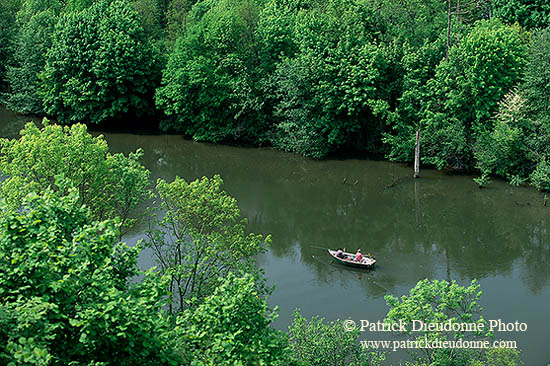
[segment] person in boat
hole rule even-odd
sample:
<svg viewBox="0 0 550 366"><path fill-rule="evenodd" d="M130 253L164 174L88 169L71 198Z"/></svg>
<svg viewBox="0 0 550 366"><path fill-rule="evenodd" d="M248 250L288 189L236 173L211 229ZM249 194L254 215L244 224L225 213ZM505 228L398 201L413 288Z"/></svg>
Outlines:
<svg viewBox="0 0 550 366"><path fill-rule="evenodd" d="M363 256L361 252L361 249L358 249L355 256L355 260L358 262L361 262L363 258Z"/></svg>
<svg viewBox="0 0 550 366"><path fill-rule="evenodd" d="M345 259L345 256L343 250L340 248L339 248L336 253L336 255L338 258Z"/></svg>

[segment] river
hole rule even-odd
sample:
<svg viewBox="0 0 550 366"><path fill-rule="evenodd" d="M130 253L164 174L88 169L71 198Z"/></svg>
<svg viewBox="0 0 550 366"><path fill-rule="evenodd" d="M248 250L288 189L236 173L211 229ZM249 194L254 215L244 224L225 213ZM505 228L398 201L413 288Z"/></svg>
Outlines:
<svg viewBox="0 0 550 366"><path fill-rule="evenodd" d="M421 170L421 179L413 180L411 167L388 162L354 159L317 161L267 148L244 148L193 142L178 136L104 133L113 152L129 152L141 147L145 150L144 163L155 178L173 179L176 175L189 180L220 173L226 191L237 199L242 213L249 221L249 229L253 232L272 235L273 242L269 252L258 259L270 284L276 286L268 302L280 308L275 327L286 330L296 307L307 317L319 315L328 319L382 320L388 310L384 298L385 294L404 295L421 279L452 279L466 286L473 278L479 280L483 293L481 300L485 319L501 319L505 322L525 322L529 328L524 332L496 332L497 338L516 340L526 366L549 364L550 296L550 206L543 206L543 195L532 188L514 187L497 180L480 190L470 176L448 174L431 170ZM372 272L351 270L332 263L324 248L345 247L353 251L357 248L376 254L377 268ZM0 108L0 136L15 137L27 119ZM134 244L142 235L139 226L124 239ZM140 259L143 266L152 265L152 259L145 255ZM376 339L396 339L387 333L368 338ZM388 358L395 361L404 355L398 352Z"/></svg>

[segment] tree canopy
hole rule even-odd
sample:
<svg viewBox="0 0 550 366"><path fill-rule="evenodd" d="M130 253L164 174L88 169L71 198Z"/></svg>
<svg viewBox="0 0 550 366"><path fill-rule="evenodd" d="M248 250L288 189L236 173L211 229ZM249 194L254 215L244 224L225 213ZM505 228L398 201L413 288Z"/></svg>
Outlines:
<svg viewBox="0 0 550 366"><path fill-rule="evenodd" d="M157 210L164 212L164 217L158 222L153 218L148 233L148 245L152 248L160 269L164 273L171 274L170 292L174 294L174 303L170 305L170 310L183 311L186 307L186 301L203 298L213 293L219 284L219 280L231 272L242 274L252 274L259 288L263 289L262 276L255 263L255 255L265 251L270 242L270 237L245 232L247 221L240 217L240 211L235 200L221 189L222 179L217 175L212 178L204 178L188 183L178 176L171 184L159 178L156 189L158 193L153 216L157 217Z"/></svg>
<svg viewBox="0 0 550 366"><path fill-rule="evenodd" d="M168 365L177 359L168 346L170 322L163 314L162 307L167 300L163 287L163 279L152 272L144 273L142 281L133 284L130 280L140 273L136 262L140 247L130 248L118 241L118 226L113 220L93 221L90 211L79 203L78 191L73 189L62 197L50 187L40 194L32 193L26 196L20 209L0 219L0 264L3 269L0 275L0 358L5 365L67 365L76 362L87 365Z"/></svg>
<svg viewBox="0 0 550 366"><path fill-rule="evenodd" d="M200 366L215 365L229 366L236 365L264 365L283 366L290 365L286 351L286 339L283 333L275 330L270 325L277 316L269 311L265 301L257 291L253 276L247 275L239 278L230 272L225 279L220 279L220 285L197 307L184 313L176 329L180 341L180 345L188 364Z"/></svg>
<svg viewBox="0 0 550 366"><path fill-rule="evenodd" d="M45 68L41 75L44 110L47 114L55 116L62 123L79 122L97 123L125 116L139 116L151 112L152 95L156 81L157 66L152 48L139 21L139 16L125 0L106 1L96 1L88 8L75 12L64 13L57 24L52 39L52 45L47 54Z"/></svg>
<svg viewBox="0 0 550 366"><path fill-rule="evenodd" d="M6 103L8 108L21 113L39 114L43 112L42 99L40 92L41 85L38 75L44 70L45 56L51 45L54 28L61 9L61 4L58 0L43 1L30 0L24 1L16 17L17 31L15 38L15 50L13 56L14 65L7 68L7 81L12 92L7 94Z"/></svg>
<svg viewBox="0 0 550 366"><path fill-rule="evenodd" d="M422 330L413 332L413 321L419 321L428 324L451 322L452 323L487 324L481 315L483 309L479 302L481 295L478 282L474 281L467 287L462 286L453 281L437 280L430 281L426 279L418 282L415 287L411 289L409 295L405 295L400 298L386 294L385 299L389 309L385 321L391 323L403 322L407 330L406 334L420 340L425 336L428 341L441 340L449 340L479 336L490 336L489 331L476 332L446 331L430 331ZM461 349L445 348L427 348L409 350L415 360L429 364L464 365L477 358L475 354L478 350L465 348Z"/></svg>
<svg viewBox="0 0 550 366"><path fill-rule="evenodd" d="M33 123L28 123L20 133L20 139L0 139L0 172L6 178L0 185L0 195L6 202L10 210L18 209L23 198L30 192L46 189L59 177L68 180L71 186L77 188L79 202L89 207L94 218L101 219L120 217L123 231L128 229L135 220L133 209L149 195L149 172L140 162L143 152L139 150L126 156L122 154L111 154L108 150L108 146L103 136L95 137L88 133L85 125L76 124L69 127L51 124L44 119L44 127L40 128Z"/></svg>
<svg viewBox="0 0 550 366"><path fill-rule="evenodd" d="M548 111L546 57L549 5L539 0L450 1L388 0L260 0L73 0L67 1L5 0L0 18L2 98L10 109L25 113L46 114L63 123L102 123L109 125L122 121L150 125L165 132L175 132L200 141L266 145L316 158L351 150L403 162L412 162L416 132L420 132L421 162L437 168L481 173L485 183L491 175L503 176L514 184L529 183L542 190L548 189L545 159ZM514 133L502 121L512 100L523 101L517 115L530 116Z"/></svg>

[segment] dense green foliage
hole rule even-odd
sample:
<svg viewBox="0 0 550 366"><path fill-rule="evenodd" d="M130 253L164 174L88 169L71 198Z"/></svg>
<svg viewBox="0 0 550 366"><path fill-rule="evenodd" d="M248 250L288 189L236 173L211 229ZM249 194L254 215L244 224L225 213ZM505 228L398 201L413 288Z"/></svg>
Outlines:
<svg viewBox="0 0 550 366"><path fill-rule="evenodd" d="M479 171L486 183L491 175L503 176L513 184L530 183L542 190L550 189L546 144L548 111L548 33L550 5L544 0L443 0L298 0L73 0L65 1L7 0L2 3L0 22L0 78L5 91L3 99L10 109L26 113L49 114L62 122L109 123L142 116L159 117L160 130L178 132L197 140L216 142L241 142L272 146L317 158L348 149L381 155L395 161L412 162L416 131L420 131L421 161L439 169ZM530 117L527 122L505 121L512 113Z"/></svg>
<svg viewBox="0 0 550 366"><path fill-rule="evenodd" d="M477 22L469 34L450 50L448 59L441 62L436 69L435 78L428 82L426 101L426 107L421 125L424 149L423 160L440 168L449 167L461 169L469 169L473 167L473 147L476 140L484 136L491 127L491 117L496 111L498 103L507 91L521 80L527 52L520 29L506 26L497 20Z"/></svg>
<svg viewBox="0 0 550 366"><path fill-rule="evenodd" d="M222 278L230 272L253 274L257 283L261 286L261 274L255 265L255 255L264 251L270 242L270 237L263 238L263 236L245 232L247 221L240 217L240 212L235 199L221 190L222 180L218 175L210 179L204 178L188 183L183 178L176 178L171 184L159 178L156 189L158 193L156 208L162 210L164 216L161 221L151 223L148 233L149 244L153 249L155 257L162 272L171 274L170 292L174 294L174 308L180 311L185 309L185 300L200 299L213 293Z"/></svg>
<svg viewBox="0 0 550 366"><path fill-rule="evenodd" d="M304 366L338 366L342 365L357 366L374 366L381 365L385 359L384 355L369 351L360 347L358 340L360 336L360 332L357 328L353 331L343 331L342 322L338 321L328 322L317 316L309 320L305 318L296 310L293 317L292 323L289 328L290 354L297 362Z"/></svg>
<svg viewBox="0 0 550 366"><path fill-rule="evenodd" d="M459 285L455 281L435 280L430 281L426 279L417 283L415 287L410 290L409 294L399 298L392 295L386 295L385 299L389 309L385 321L390 324L402 321L407 331L403 334L415 338L422 343L424 337L429 343L437 340L444 341L461 340L470 341L494 339L493 334L486 328L487 323L481 315L482 308L479 302L482 293L479 284L474 280L466 287ZM500 348L490 347L486 349L473 348L427 348L410 349L409 352L415 363L405 363L410 366L519 366L523 365L520 355L520 350L511 348ZM412 331L412 321L421 321L425 324L444 323L455 324L465 323L483 325L482 331L458 331L420 330Z"/></svg>
<svg viewBox="0 0 550 366"><path fill-rule="evenodd" d="M327 323L317 316L308 321L297 312L287 334L274 330L272 324L277 312L268 307L262 273L253 259L270 241L269 237L248 233L235 200L221 190L222 181L219 176L187 182L179 177L170 183L159 179L152 214L149 244L157 256L159 267L143 272L136 266L143 244L129 247L118 241L128 213L146 194L149 174L139 162L140 152L128 156L110 154L105 139L88 134L84 125L62 126L45 123L42 129L31 123L24 128L19 139L1 140L0 167L5 180L1 182L0 252L0 363L10 365L85 365L89 366L130 365L223 365L308 366L331 365L383 365L385 356L361 348L358 343L359 331L346 332L339 321ZM436 322L482 322L479 284L463 287L453 282L424 280L400 299L387 295L388 320ZM424 357L415 357L416 361L433 365L520 365L519 353L514 350L492 350L476 353L464 351L429 350ZM427 333L431 338L464 337L462 333Z"/></svg>
<svg viewBox="0 0 550 366"><path fill-rule="evenodd" d="M43 102L46 113L54 116L63 123L76 122L85 122L96 123L126 116L137 116L150 112L151 94L156 81L156 63L152 48L139 21L139 17L129 4L122 0L109 1L105 0L96 2L88 9L63 14L56 26L52 41L52 45L47 54L45 69L41 76L43 81Z"/></svg>
<svg viewBox="0 0 550 366"><path fill-rule="evenodd" d="M478 166L485 175L493 173L504 176L519 183L527 179L529 173L533 168L533 164L530 160L531 156L531 147L528 141L530 136L534 133L533 126L530 122L526 112L526 99L516 90L512 90L499 104L498 112L495 117L494 128L490 133L478 141L476 148L476 158L478 161Z"/></svg>
<svg viewBox="0 0 550 366"><path fill-rule="evenodd" d="M489 336L489 333L463 332L426 331L422 330L413 332L413 321L418 320L426 324L451 322L452 324L459 323L469 323L486 324L481 314L482 308L479 303L481 292L478 285L474 280L469 287L464 287L454 282L434 280L430 281L426 279L417 283L408 296L397 297L390 295L385 296L387 304L390 309L384 321L391 323L403 322L407 330L406 334L419 340L427 337L428 341L441 340L455 340L461 338L479 336ZM424 348L417 350L413 349L409 350L416 362L424 362L429 365L466 365L481 351L465 348L460 349L438 348Z"/></svg>
<svg viewBox="0 0 550 366"><path fill-rule="evenodd" d="M131 3L133 9L138 15L142 26L144 31L147 38L151 40L157 40L161 38L163 34L162 30L161 17L161 11L157 0L133 0Z"/></svg>
<svg viewBox="0 0 550 366"><path fill-rule="evenodd" d="M183 132L199 140L218 141L235 139L258 143L270 142L277 147L315 157L321 157L343 148L353 148L375 153L384 153L392 160L411 161L416 130L421 130L422 160L441 169L480 169L486 174L507 175L501 170L481 169L484 148L494 136L499 103L504 105L504 96L522 82L530 67L545 67L541 59L530 63L527 56L543 46L537 46L537 32L533 38L518 25L505 25L495 14L500 14L505 22L514 23L505 13L508 3L498 2L493 6L469 1L453 3L450 15L442 2L432 2L377 0L364 1L292 2L275 0L264 3L231 1L217 2L198 2L191 10L165 70L162 87L157 92L157 105L169 115L162 128ZM548 88L540 69L531 81L538 93ZM503 165L518 165L518 161L510 161L511 151L496 157ZM534 169L531 165L520 166L529 177ZM530 21L522 18L520 24L532 29ZM528 180L515 172L514 182ZM535 12L522 11L536 17ZM549 115L545 110L540 118Z"/></svg>
<svg viewBox="0 0 550 366"><path fill-rule="evenodd" d="M7 87L6 73L9 65L12 65L13 61L14 44L17 32L16 19L16 15L21 5L21 0L4 0L0 2L0 92L6 91Z"/></svg>
<svg viewBox="0 0 550 366"><path fill-rule="evenodd" d="M338 323L296 316L287 336L270 328L275 316L266 305L264 279L253 258L268 246L271 237L248 233L235 200L221 189L221 177L157 182L147 243L157 258L159 269L142 274L135 264L141 247L129 248L116 240L134 223L133 209L149 195L149 173L141 164L142 153L111 154L103 137L92 137L81 123L115 123L120 120L162 114L160 128L210 142L231 141L264 144L318 158L347 148L385 156L393 161L412 161L416 131L420 133L422 161L440 169L458 169L482 173L475 181L484 187L495 174L515 184L530 183L540 190L550 190L550 3L545 0L325 0L1 0L0 5L0 88L2 102L17 112L49 115L64 123L76 123L69 127L27 125L17 140L0 140L0 160L2 211L0 218L0 363L12 365L323 365L372 365L382 360L357 348L357 332L343 332ZM400 299L388 295L388 320L481 321L478 284L462 287L454 283L425 280ZM413 355L420 365L520 365L518 351L492 350L482 353L431 350ZM431 333L430 337L455 339L463 333Z"/></svg>
<svg viewBox="0 0 550 366"><path fill-rule="evenodd" d="M170 321L163 313L162 306L166 301L162 280L152 272L145 273L141 282L131 284L130 279L139 273L136 260L140 247L129 248L117 241L119 234L117 226L113 221L93 221L89 210L81 206L77 190L72 190L63 198L49 188L42 195L32 194L26 197L19 211L8 214L0 222L0 299L0 363L11 365L67 365L71 364L90 365L166 365L174 358L169 346Z"/></svg>
<svg viewBox="0 0 550 366"><path fill-rule="evenodd" d="M127 157L121 154L110 155L105 139L88 134L84 125L62 126L47 124L42 130L30 122L21 133L21 138L1 141L1 169L6 179L1 183L2 211L0 223L0 363L11 365L190 365L236 364L240 361L267 365L286 364L286 337L270 328L272 317L265 301L260 273L250 257L262 249L270 239L244 232L246 221L241 220L235 200L220 190L221 178L203 179L188 184L179 178L170 184L159 180L159 210L170 207L158 229L167 229L162 225L175 224L182 241L176 244L202 250L194 267L183 258L180 267L143 272L138 269L137 258L143 247L139 244L132 249L119 242L120 230L130 209L146 195L149 172L139 163L140 151ZM172 284L180 279L184 270L188 270L186 279L196 288L185 314L166 312L167 305L172 303ZM229 328L221 326L231 319ZM229 270L236 270L239 276L231 274Z"/></svg>
<svg viewBox="0 0 550 366"><path fill-rule="evenodd" d="M51 46L51 39L61 6L60 2L56 0L45 1L35 0L24 1L22 8L17 14L17 35L14 56L14 66L8 68L7 78L11 92L7 96L6 101L7 107L18 112L37 114L43 112L42 105L42 99L39 93L40 87L38 76L44 69L45 61L45 55Z"/></svg>
<svg viewBox="0 0 550 366"><path fill-rule="evenodd" d="M297 14L294 26L290 29L291 41L296 49L294 54L284 58L277 64L273 77L274 97L278 102L275 106L275 115L278 119L274 141L275 145L286 150L296 151L309 156L321 157L345 144L354 142L370 151L375 149L384 124L380 117L388 108L388 96L384 89L375 87L385 83L385 74L392 51L378 44L379 35L373 13L366 4L341 1L330 1L323 5ZM351 138L358 132L360 139Z"/></svg>
<svg viewBox="0 0 550 366"><path fill-rule="evenodd" d="M550 3L545 0L494 0L495 14L509 23L513 23L518 22L527 29L538 28L542 28L550 26Z"/></svg>
<svg viewBox="0 0 550 366"><path fill-rule="evenodd" d="M384 134L383 140L389 147L388 157L392 160L405 162L412 161L414 148L416 131L420 129L424 117L429 86L428 82L433 83L437 66L445 56L444 39L440 38L432 41L427 41L417 48L404 43L404 51L400 63L403 70L402 93L398 100L391 127L391 131Z"/></svg>
<svg viewBox="0 0 550 366"><path fill-rule="evenodd" d="M472 362L469 366L521 366L524 364L520 357L520 351L515 349L497 348L488 349L482 360L477 360Z"/></svg>
<svg viewBox="0 0 550 366"><path fill-rule="evenodd" d="M550 84L550 28L544 29L533 32L533 38L528 57L528 63L525 72L525 81L522 88L529 103L527 111L535 121L532 122L542 125L546 125L550 124L550 95L545 92Z"/></svg>
<svg viewBox="0 0 550 366"><path fill-rule="evenodd" d="M124 231L135 221L133 208L147 197L150 183L149 178L149 171L144 168L140 161L143 152L139 150L126 156L122 154L111 154L108 150L108 145L102 136L94 137L88 133L85 125L79 124L64 127L50 124L44 119L45 127L39 128L33 123L28 123L22 131L19 139L0 139L0 172L5 178L0 187L0 196L8 203L8 208L17 209L23 197L29 192L44 190L60 176L69 181L71 185L77 189L79 202L89 207L94 218L101 220L109 218L119 217Z"/></svg>
<svg viewBox="0 0 550 366"><path fill-rule="evenodd" d="M287 361L285 335L269 326L276 316L269 311L265 301L257 291L254 279L250 274L240 278L230 273L215 290L213 294L205 299L202 303L192 310L186 310L176 328L180 346L189 365L198 366L229 366L238 365L291 366Z"/></svg>
<svg viewBox="0 0 550 366"><path fill-rule="evenodd" d="M246 0L231 0L215 1L203 1L192 9L188 18L189 25L187 31L176 43L163 75L163 85L158 89L156 97L157 105L171 118L164 124L164 128L183 132L198 140L216 141L239 138L250 141L261 132L260 104L255 97L253 72L256 51L253 36L259 8L257 2Z"/></svg>
<svg viewBox="0 0 550 366"><path fill-rule="evenodd" d="M398 116L393 132L386 135L385 141L391 146L390 158L401 161L410 161L413 155L415 130L421 131L423 161L441 168L471 169L475 164L473 153L476 142L487 135L492 127L492 117L496 112L498 103L504 95L521 80L527 56L527 49L521 29L503 25L498 19L489 21L478 21L466 35L450 50L448 59L444 58L441 39L422 45L419 49L406 52L402 61L405 70L404 89L397 108Z"/></svg>
<svg viewBox="0 0 550 366"><path fill-rule="evenodd" d="M179 37L185 33L187 22L187 16L192 7L196 2L196 0L173 0L169 1L164 1L166 4L164 11L166 28L165 26L166 39L171 43L175 41Z"/></svg>
<svg viewBox="0 0 550 366"><path fill-rule="evenodd" d="M513 184L520 184L529 181L539 190L550 190L550 167L548 163L548 157L550 153L550 100L547 94L542 92L550 85L550 29L534 31L527 59L527 65L525 69L524 81L518 87L513 89L502 99L494 116L493 129L489 134L478 140L475 152L478 167L484 175L495 174L505 177Z"/></svg>
<svg viewBox="0 0 550 366"><path fill-rule="evenodd" d="M167 288L169 277L162 277L155 271L140 272L136 264L141 247L130 248L117 241L119 235L118 226L113 220L93 221L90 211L79 203L78 191L73 188L65 197L48 188L42 195L32 193L26 197L20 210L9 214L0 220L0 264L4 270L0 273L0 357L2 364L15 365L190 365L287 365L286 337L269 326L275 316L270 314L265 301L258 293L254 279L250 274L240 278L230 273L225 279L220 279L214 292L200 304L173 319L162 309L169 299ZM142 278L137 282L132 280L137 274Z"/></svg>

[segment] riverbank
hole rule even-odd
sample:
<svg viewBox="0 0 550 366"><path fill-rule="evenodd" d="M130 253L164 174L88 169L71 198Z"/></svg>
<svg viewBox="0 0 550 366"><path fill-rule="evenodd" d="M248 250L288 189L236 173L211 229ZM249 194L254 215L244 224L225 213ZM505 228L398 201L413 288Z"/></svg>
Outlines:
<svg viewBox="0 0 550 366"><path fill-rule="evenodd" d="M88 125L88 130L94 133L129 134L140 136L173 136L191 141L194 141L177 133L165 133L159 127L151 128L151 118L143 118L123 121L120 123L101 123L97 125ZM322 158L313 158L303 156L297 153L292 153L307 160L316 161L331 161L329 160L343 161L353 159L361 160L382 161L395 164L402 166L410 167L411 175L413 170L412 161L403 163L389 161L383 154L374 154L363 151L347 149L344 149L337 152L333 152ZM19 122L18 126L23 126L26 121L32 120L38 123L42 120L43 116L24 115L10 111L0 104L0 118ZM208 145L217 145L247 149L270 148L276 151L285 152L277 149L270 144L262 146L236 141L224 141L219 143L205 142L199 142ZM480 172L463 170L452 170L446 169L439 171L443 174L451 176L468 176L474 178L478 176ZM421 177L424 170L430 171L435 169L434 165L426 164L421 164ZM499 181L504 181L501 177L492 177L492 179ZM393 180L390 184L394 184Z"/></svg>

